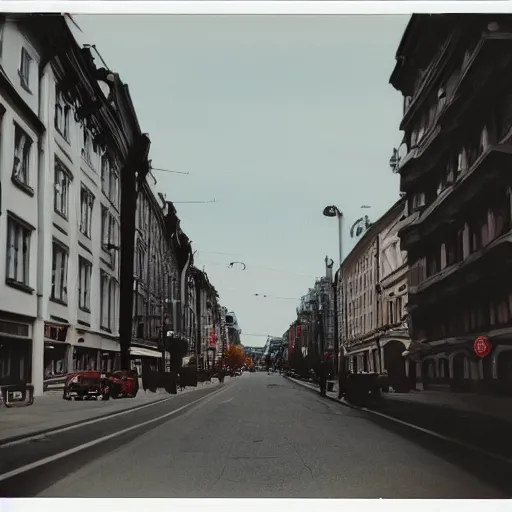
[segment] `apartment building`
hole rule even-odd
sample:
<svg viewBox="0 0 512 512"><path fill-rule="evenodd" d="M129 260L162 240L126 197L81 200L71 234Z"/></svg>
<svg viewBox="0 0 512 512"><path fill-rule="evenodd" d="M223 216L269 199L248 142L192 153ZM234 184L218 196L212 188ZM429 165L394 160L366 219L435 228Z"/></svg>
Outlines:
<svg viewBox="0 0 512 512"><path fill-rule="evenodd" d="M404 133L398 170L401 181L401 189L406 196L409 222L400 232L402 248L407 251L410 270L408 284L412 344L409 357L417 363L418 374L426 388L508 392L512 391L512 289L508 280L511 242L512 183L509 171L511 156L512 110L510 73L512 58L507 49L512 36L512 19L510 15L481 14L477 15L413 15L397 50L397 63L389 81L404 97L403 117L400 127Z"/></svg>
<svg viewBox="0 0 512 512"><path fill-rule="evenodd" d="M42 47L32 42L28 33L20 28L11 17L3 15L0 21L0 256L0 384L12 384L20 381L31 382L33 369L32 360L36 359L39 365L36 369L42 385L43 363L43 340L44 326L42 314L43 303L41 275L42 263L39 239L43 229L39 206L40 184L41 178L48 170L48 165L40 156L40 150L44 143L46 126L51 119L51 113L40 96L45 95L52 81L47 71L40 79L39 67L41 61Z"/></svg>
<svg viewBox="0 0 512 512"><path fill-rule="evenodd" d="M5 16L1 20L1 101L5 111L2 118L1 156L2 214L0 220L0 241L7 249L1 277L0 309L7 324L0 328L1 382L32 382L37 396L47 389L61 387L67 373L74 370L102 369L110 370L119 366L118 320L119 298L119 244L121 141L127 130L120 131L119 112L113 110L106 93L98 83L100 77L90 50L79 48L62 16ZM54 56L50 61L42 61L42 54Z"/></svg>
<svg viewBox="0 0 512 512"><path fill-rule="evenodd" d="M141 371L168 368L170 353L163 350L163 343L167 336L167 332L176 330L176 311L179 300L179 269L174 240L167 228L167 216L170 211L170 206L163 194L158 193L154 176L150 173L141 184L137 197L134 269L134 287L133 316L131 353L133 365ZM163 362L163 354L167 359Z"/></svg>
<svg viewBox="0 0 512 512"><path fill-rule="evenodd" d="M403 327L407 301L407 288L405 284L407 272L407 262L401 250L397 233L405 221L404 210L406 200L400 199L388 211L369 227L342 264L342 310L340 332L341 345L345 348L348 367L352 372L387 371L393 381L394 387L407 388L407 370L403 354L409 346L408 332Z"/></svg>

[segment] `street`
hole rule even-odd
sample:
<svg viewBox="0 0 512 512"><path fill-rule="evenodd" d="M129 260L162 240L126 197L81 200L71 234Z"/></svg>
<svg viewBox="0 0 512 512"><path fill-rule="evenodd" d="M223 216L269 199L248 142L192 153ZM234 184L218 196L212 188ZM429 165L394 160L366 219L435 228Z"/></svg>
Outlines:
<svg viewBox="0 0 512 512"><path fill-rule="evenodd" d="M419 432L398 428L365 412L341 406L276 374L246 373L227 384L207 390L200 390L131 414L33 441L0 448L0 495L5 496L74 497L127 497L308 498L509 498L503 487L488 478L489 461L475 461L475 453L468 454ZM39 466L37 461L46 457L49 463ZM5 474L17 469L18 473L6 479Z"/></svg>

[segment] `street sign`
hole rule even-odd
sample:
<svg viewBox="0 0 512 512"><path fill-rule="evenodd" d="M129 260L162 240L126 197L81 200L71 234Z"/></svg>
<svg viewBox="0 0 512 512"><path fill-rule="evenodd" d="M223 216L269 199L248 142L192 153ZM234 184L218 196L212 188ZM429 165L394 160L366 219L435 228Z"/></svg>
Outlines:
<svg viewBox="0 0 512 512"><path fill-rule="evenodd" d="M473 347L475 353L478 357L483 358L489 355L492 349L492 345L489 340L486 336L478 336L475 341Z"/></svg>
<svg viewBox="0 0 512 512"><path fill-rule="evenodd" d="M210 331L209 340L209 346L212 347L216 347L217 343L217 339L216 335L214 331Z"/></svg>

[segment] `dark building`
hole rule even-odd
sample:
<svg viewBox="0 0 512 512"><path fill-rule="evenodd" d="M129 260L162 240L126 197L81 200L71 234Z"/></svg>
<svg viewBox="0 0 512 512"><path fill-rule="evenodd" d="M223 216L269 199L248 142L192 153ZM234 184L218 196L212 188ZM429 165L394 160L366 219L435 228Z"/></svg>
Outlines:
<svg viewBox="0 0 512 512"><path fill-rule="evenodd" d="M512 19L510 15L413 15L400 42L390 83L403 94L403 117L400 127L404 134L402 146L396 151L391 163L400 175L401 190L406 196L408 223L400 230L401 246L407 253L409 267L408 282L408 318L412 341L407 355L416 365L416 374L427 388L467 390L512 391L512 282L508 279L512 260L511 232L512 148L512 73Z"/></svg>

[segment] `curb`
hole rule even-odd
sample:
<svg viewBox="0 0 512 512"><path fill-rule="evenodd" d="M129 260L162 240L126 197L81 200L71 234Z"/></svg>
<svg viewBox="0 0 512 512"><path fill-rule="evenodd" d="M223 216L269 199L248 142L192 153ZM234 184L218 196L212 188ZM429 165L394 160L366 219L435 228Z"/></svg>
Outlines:
<svg viewBox="0 0 512 512"><path fill-rule="evenodd" d="M357 410L367 410L367 409L355 406L349 403L342 399L338 399L328 395L326 395L322 398L326 398L343 406L349 408ZM290 381L299 385L306 389L310 390L312 392L319 393L319 391L313 388L309 385L303 382L285 375L284 377ZM368 412L372 412L370 409Z"/></svg>
<svg viewBox="0 0 512 512"><path fill-rule="evenodd" d="M74 422L66 423L56 426L34 431L30 433L12 436L0 440L0 449L4 446L15 442L19 442L36 436L46 435L50 435L55 432L59 431L64 428L77 427L94 419L108 419L109 417L113 417L121 413L131 412L141 408L160 403L169 399L174 396L178 396L183 393L179 393L175 395L168 394L160 399L119 410L80 420ZM192 390L193 391L197 390L197 388ZM215 387L219 386L218 383Z"/></svg>

